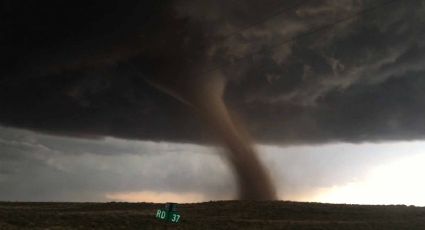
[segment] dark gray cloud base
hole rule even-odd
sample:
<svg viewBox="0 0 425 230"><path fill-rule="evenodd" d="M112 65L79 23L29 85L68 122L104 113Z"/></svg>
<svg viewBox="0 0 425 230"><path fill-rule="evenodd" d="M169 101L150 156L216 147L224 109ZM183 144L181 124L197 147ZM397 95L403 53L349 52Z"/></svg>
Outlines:
<svg viewBox="0 0 425 230"><path fill-rule="evenodd" d="M1 16L2 35L1 39L0 102L0 123L5 126L13 126L64 135L95 137L104 135L138 139L198 142L208 140L210 135L186 106L153 88L143 80L162 75L172 75L171 83L181 81L186 74L196 75L217 67L224 73L228 83L225 92L225 101L246 124L251 133L261 142L286 143L342 141L371 141L423 139L425 134L424 61L425 3L419 0L395 1L355 18L289 42L291 38L387 1L268 1L215 1L130 1L118 4L99 1L87 1L83 4L33 3L25 6L12 1L4 1ZM270 17L279 8L288 10Z"/></svg>
<svg viewBox="0 0 425 230"><path fill-rule="evenodd" d="M224 195L228 198L233 195L236 189L232 182L232 175L225 162L215 153L214 149L198 145L164 142L134 141L112 138L106 138L99 140L75 138L48 135L35 133L31 131L0 127L0 200L43 201L106 201L108 193L143 192L160 192L182 193L195 192L217 199Z"/></svg>
<svg viewBox="0 0 425 230"><path fill-rule="evenodd" d="M134 192L172 193L177 194L194 193L201 194L205 200L230 199L237 197L237 190L234 175L225 159L216 154L217 149L194 144L127 140L114 138L94 139L75 138L47 135L25 130L0 127L0 200L41 201L109 201L107 194ZM282 148L277 146L258 146L264 163L271 172L281 199L300 199L305 194L312 196L318 189L335 186L342 186L347 183L366 178L369 171L377 166L387 162L394 162L420 153L425 146L424 141L414 142L379 144L332 144L317 146L295 146Z"/></svg>

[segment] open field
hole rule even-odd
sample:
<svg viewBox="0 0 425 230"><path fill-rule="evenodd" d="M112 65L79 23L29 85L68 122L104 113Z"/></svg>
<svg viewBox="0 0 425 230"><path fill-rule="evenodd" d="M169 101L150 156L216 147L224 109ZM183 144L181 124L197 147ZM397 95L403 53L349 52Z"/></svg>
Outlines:
<svg viewBox="0 0 425 230"><path fill-rule="evenodd" d="M0 230L15 229L47 229L51 230L74 229L189 229L315 229L343 229L357 230L366 229L370 230L375 229L395 230L404 229L425 229L425 208L399 205L395 206L347 205L277 201L269 202L230 201L219 201L194 204L179 204L178 209L181 215L181 223L175 224L162 223L154 218L155 210L162 207L162 204L144 203L40 203L0 202Z"/></svg>

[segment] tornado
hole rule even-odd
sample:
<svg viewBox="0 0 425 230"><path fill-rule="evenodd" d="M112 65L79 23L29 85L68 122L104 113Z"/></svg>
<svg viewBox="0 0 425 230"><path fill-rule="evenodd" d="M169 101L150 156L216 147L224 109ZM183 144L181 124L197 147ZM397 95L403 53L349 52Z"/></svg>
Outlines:
<svg viewBox="0 0 425 230"><path fill-rule="evenodd" d="M226 156L235 175L238 185L238 199L245 200L274 200L277 198L275 188L271 181L269 174L261 162L251 142L241 127L235 125L223 100L223 94L225 86L225 81L219 70L204 76L185 78L190 80L171 81L167 80L164 81L159 78L148 80L150 84L190 106L202 119L228 150Z"/></svg>

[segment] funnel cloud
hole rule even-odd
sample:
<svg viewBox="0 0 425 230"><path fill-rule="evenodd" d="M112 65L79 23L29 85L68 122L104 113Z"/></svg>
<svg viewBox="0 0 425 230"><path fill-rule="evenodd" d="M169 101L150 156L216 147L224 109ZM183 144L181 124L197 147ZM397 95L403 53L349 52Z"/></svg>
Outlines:
<svg viewBox="0 0 425 230"><path fill-rule="evenodd" d="M228 149L227 157L238 180L240 197L244 199L274 199L276 192L267 171L259 160L252 143L281 145L316 144L335 142L375 142L421 140L425 138L424 62L425 58L425 4L423 0L399 1L382 0L376 1L359 0L281 1L276 0L188 1L180 0L148 1L130 0L126 2L90 0L84 3L48 1L23 4L16 1L3 1L0 10L1 41L0 96L0 125L62 136L72 136L84 139L102 138L106 136L159 142L163 141L183 143L212 144L219 142Z"/></svg>
<svg viewBox="0 0 425 230"><path fill-rule="evenodd" d="M164 91L172 95L193 107L193 108L209 126L212 131L217 134L228 149L228 159L234 169L239 187L239 198L247 200L271 200L276 199L276 192L267 171L261 163L251 143L243 136L235 125L222 98L225 85L222 76L215 74L215 75L188 80L182 85L168 85L164 82L157 82L154 80L152 84ZM179 91L182 87L186 90Z"/></svg>

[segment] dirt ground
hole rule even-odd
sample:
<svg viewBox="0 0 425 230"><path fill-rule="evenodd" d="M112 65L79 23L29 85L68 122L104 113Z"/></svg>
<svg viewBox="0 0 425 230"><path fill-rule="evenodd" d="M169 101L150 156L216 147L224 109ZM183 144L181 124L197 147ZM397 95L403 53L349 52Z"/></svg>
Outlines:
<svg viewBox="0 0 425 230"><path fill-rule="evenodd" d="M365 229L370 230L378 229L389 230L394 229L425 230L425 208L399 205L395 206L345 205L278 201L266 202L234 201L218 201L193 204L179 204L177 208L181 216L181 222L176 224L164 223L154 218L156 209L162 208L164 204L142 203L37 203L0 202L0 230L29 229L33 230L44 229L54 230L75 229L136 229L140 230L151 229L281 229L318 229L360 230Z"/></svg>

